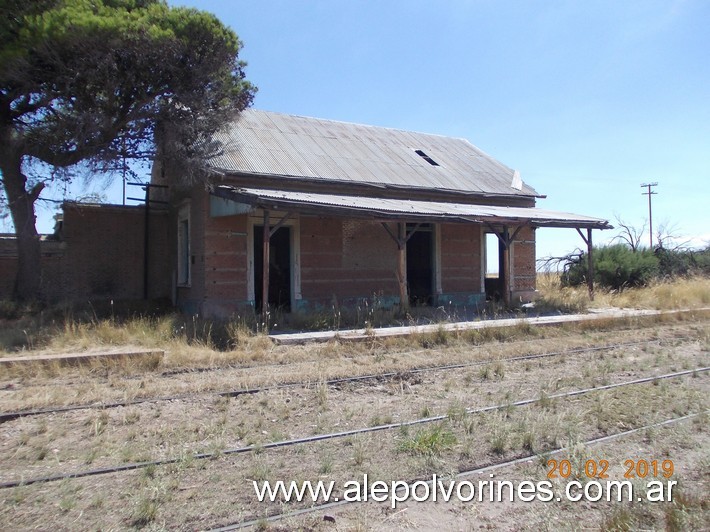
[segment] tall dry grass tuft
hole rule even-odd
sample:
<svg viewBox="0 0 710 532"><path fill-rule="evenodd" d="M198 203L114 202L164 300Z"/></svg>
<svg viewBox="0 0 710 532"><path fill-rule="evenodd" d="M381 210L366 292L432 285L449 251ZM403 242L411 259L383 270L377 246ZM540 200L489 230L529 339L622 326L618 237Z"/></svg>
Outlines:
<svg viewBox="0 0 710 532"><path fill-rule="evenodd" d="M242 320L234 323L222 323L196 318L186 319L174 314L161 316L137 316L121 319L93 319L82 320L67 316L62 320L48 325L39 324L36 333L23 322L19 326L23 328L19 330L9 325L0 335L0 355L16 355L18 351L35 354L54 353L100 352L109 350L160 349L166 352L159 364L160 368L223 366L262 360L275 347L267 335L253 333ZM112 363L112 368L126 372L145 370L146 364L127 359L120 364ZM41 372L55 374L60 369L43 367ZM9 337L10 331L20 338ZM32 371L37 372L38 368L32 366Z"/></svg>
<svg viewBox="0 0 710 532"><path fill-rule="evenodd" d="M132 345L153 348L161 347L175 338L178 334L174 327L174 317L167 316L157 318L137 317L119 322L110 319L87 322L68 320L52 335L45 347L52 350L84 350L99 347Z"/></svg>
<svg viewBox="0 0 710 532"><path fill-rule="evenodd" d="M552 273L539 273L536 281L540 295L536 303L536 308L541 311L583 312L589 308L600 308L609 307L655 309L660 310L695 309L710 306L710 278L696 276L666 280L658 280L645 287L627 289L619 291L597 287L595 291L595 300L590 302L586 287L562 287L559 275Z"/></svg>
<svg viewBox="0 0 710 532"><path fill-rule="evenodd" d="M691 277L666 280L657 280L645 287L627 289L620 291L607 291L601 290L597 291L593 307L611 307L652 309L663 310L696 309L710 306L710 279L702 277Z"/></svg>
<svg viewBox="0 0 710 532"><path fill-rule="evenodd" d="M553 273L539 273L537 277L537 288L540 295L536 301L535 306L538 311L545 313L550 312L573 313L580 313L586 311L590 303L587 290L579 287L566 287L562 286L560 275Z"/></svg>

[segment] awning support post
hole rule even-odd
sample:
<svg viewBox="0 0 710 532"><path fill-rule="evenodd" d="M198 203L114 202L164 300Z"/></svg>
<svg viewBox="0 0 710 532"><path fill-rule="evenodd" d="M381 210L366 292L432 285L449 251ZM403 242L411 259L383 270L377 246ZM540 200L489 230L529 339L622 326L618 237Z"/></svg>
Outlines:
<svg viewBox="0 0 710 532"><path fill-rule="evenodd" d="M511 301L510 269L510 244L511 240L508 227L504 226L501 241L503 244L503 263L501 266L503 278L503 291L504 303L506 307L510 307Z"/></svg>
<svg viewBox="0 0 710 532"><path fill-rule="evenodd" d="M264 331L268 333L268 320L269 304L268 300L269 288L270 264L270 238L285 224L287 220L293 216L293 212L286 213L276 225L272 227L270 225L270 211L264 208L263 219L263 254L262 297L262 320Z"/></svg>
<svg viewBox="0 0 710 532"><path fill-rule="evenodd" d="M271 237L284 225L287 220L293 216L293 212L287 212L283 217L274 227L270 229L269 233L269 237Z"/></svg>
<svg viewBox="0 0 710 532"><path fill-rule="evenodd" d="M150 235L150 202L151 204L150 192L151 186L145 186L145 209L144 232L144 253L143 260L144 258L143 271L143 299L148 301L149 289L149 255L150 247L149 243ZM125 186L125 180L124 182L124 188Z"/></svg>
<svg viewBox="0 0 710 532"><path fill-rule="evenodd" d="M503 227L503 231L499 233L492 224L488 223L487 225L499 240L503 248L502 262L499 266L499 277L502 277L503 283L502 291L504 303L506 307L510 307L511 303L511 290L510 253L510 246L521 230L523 226L518 226L511 236L507 225Z"/></svg>
<svg viewBox="0 0 710 532"><path fill-rule="evenodd" d="M587 228L587 236L584 235L579 228L576 228L577 231L587 245L587 282L590 301L594 301L594 276L593 255L592 228Z"/></svg>
<svg viewBox="0 0 710 532"><path fill-rule="evenodd" d="M406 259L406 243L408 239L406 233L406 225L402 222L398 222L398 258L397 271L400 296L400 307L403 312L409 311L409 300L407 282Z"/></svg>
<svg viewBox="0 0 710 532"><path fill-rule="evenodd" d="M406 245L409 240L420 227L422 223L417 223L411 231L407 232L406 223L402 222L398 222L398 232L396 236L387 223L381 222L382 226L394 241L397 245L398 252L397 269L397 276L400 295L400 308L405 312L409 310L409 305L408 284L406 268Z"/></svg>
<svg viewBox="0 0 710 532"><path fill-rule="evenodd" d="M269 294L270 238L271 234L270 223L270 214L269 210L265 209L263 215L263 256L262 279L262 306L261 310L263 327L265 332L268 332Z"/></svg>

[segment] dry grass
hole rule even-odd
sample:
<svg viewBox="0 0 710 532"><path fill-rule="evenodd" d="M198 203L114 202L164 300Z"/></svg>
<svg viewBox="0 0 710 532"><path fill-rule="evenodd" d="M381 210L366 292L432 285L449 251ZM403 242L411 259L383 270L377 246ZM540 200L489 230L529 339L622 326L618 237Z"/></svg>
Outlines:
<svg viewBox="0 0 710 532"><path fill-rule="evenodd" d="M578 287L573 288L569 287L563 287L559 275L551 273L541 273L537 275L537 288L539 296L536 302L536 308L542 312L550 311L571 312L575 313L586 311L590 302L586 288Z"/></svg>
<svg viewBox="0 0 710 532"><path fill-rule="evenodd" d="M663 310L703 308L710 305L710 278L694 277L663 281L656 281L647 287L638 289L629 289L619 293L610 292L602 295L600 302L607 298L607 306L646 308Z"/></svg>
<svg viewBox="0 0 710 532"><path fill-rule="evenodd" d="M262 359L275 346L265 334L254 334L242 323L235 322L217 325L204 320L184 320L174 314L157 317L136 317L120 320L111 319L82 321L69 318L58 324L28 323L27 317L14 323L6 321L0 329L0 357L7 356L103 352L111 350L160 349L166 352L160 365L161 369L189 367L219 367L232 364L240 364ZM132 372L147 369L135 359L119 363L114 361L110 363L111 369ZM107 367L106 363L93 360L82 365L85 371L94 371ZM45 365L38 371L48 375L53 375L62 369L57 365ZM39 369L33 366L33 372Z"/></svg>
<svg viewBox="0 0 710 532"><path fill-rule="evenodd" d="M601 430L620 421L624 426L643 421L644 412L631 408L621 395L609 393L584 399L584 409L577 400L568 406L586 413L584 424L565 411L566 402L548 397L555 393L668 372L687 361L688 367L702 366L707 356L685 343L672 348L612 352L575 357L541 359L529 367L522 363L507 363L504 371L491 364L489 379L455 370L424 375L408 382L399 380L353 383L344 387L328 386L321 380L313 380L303 387L267 390L230 399L201 395L177 401L139 404L124 408L73 412L62 416L28 418L2 426L13 431L5 434L6 448L18 453L7 457L7 466L24 464L27 477L40 468L45 475L50 470L91 467L198 452L218 452L228 447L254 445L351 428L388 424L435 415L447 415L446 430L430 431L431 426L410 429L399 450L411 451L412 458L430 458L445 450L449 431L456 433L458 453L469 456L487 448L494 457L510 452L550 449L583 428ZM156 392L158 377L140 379L115 379L85 390L81 383L46 385L32 389L26 386L14 395L45 394L56 389L62 397L90 393L96 400L117 392L130 398L135 393ZM657 386L647 385L630 396L653 411L660 408L680 408L679 415L696 409L698 398L687 392L682 397L672 384L661 382ZM358 464L369 463L379 452L377 447L352 447L346 461ZM206 374L180 374L179 382L194 380L196 386L207 386L221 378L222 371L208 376L209 381L196 380ZM483 416L468 414L465 410L492 404L510 405L500 411ZM514 401L539 397L542 402L527 408L512 407ZM339 469L335 455L328 466L318 455L318 469ZM686 378L693 385L701 385L708 377L701 375L696 379ZM235 384L235 372L221 385ZM395 462L406 459L404 454L398 454ZM282 468L272 462L272 472Z"/></svg>
<svg viewBox="0 0 710 532"><path fill-rule="evenodd" d="M270 346L262 358L285 363L211 372L191 372L170 376L150 373L129 379L114 375L63 376L53 380L13 382L6 401L57 391L59 405L68 398L106 397L150 393L159 395L172 388L196 390L298 379L308 381L307 385L226 398L201 395L182 400L133 405L128 408L80 411L57 415L18 419L2 424L4 478L19 478L168 457L180 458L178 463L127 474L93 477L24 487L7 493L0 522L0 528L39 526L102 528L148 527L206 529L276 510L301 508L296 504L279 507L255 503L251 480L336 480L339 484L367 473L372 480L415 479L435 473L442 475L531 452L542 453L561 445L573 444L575 451L567 456L577 465L592 451L576 452L578 441L708 408L708 375L591 393L568 400L550 398L554 393L707 365L707 352L699 341L677 341L530 361L500 361L501 357L642 338L700 337L707 329L707 320L688 324L653 326L620 332L541 330L540 335L555 334L558 338L536 337L534 342L491 341L478 350L462 335L452 334L436 346L423 351L415 338L369 351L369 345L330 345L287 348ZM654 448L640 455L665 458L669 448L689 482L688 457L693 450L707 448L707 419L703 426L657 430L652 437ZM449 418L441 423L329 440L310 445L263 449L268 442L442 414ZM335 375L359 374L429 363L481 360L483 366L328 387L323 381ZM684 502L666 516L660 507L648 528L660 526L665 520L684 524L687 511L694 520L703 510L691 502ZM219 455L222 450L251 444L263 447L251 455ZM540 479L547 473L543 461L533 460L523 478ZM550 511L561 512L557 524L568 521L579 509L552 505ZM466 413L466 409L497 404L511 405L490 414ZM545 403L513 408L514 400L547 396ZM536 523L537 514L527 506L519 509L522 521ZM613 463L622 464L633 448L625 441ZM217 452L213 460L194 460L193 452ZM381 515L371 519L373 528L388 528ZM351 522L338 515L338 526L346 530ZM440 528L465 528L452 525L445 515ZM495 505L478 505L477 511L495 511ZM609 517L609 525L625 520L621 515ZM611 459L605 447L598 457ZM471 518L470 505L461 518ZM196 349L188 340L179 344ZM446 507L447 516L458 509ZM245 343L260 341L247 336Z"/></svg>
<svg viewBox="0 0 710 532"><path fill-rule="evenodd" d="M449 331L442 327L431 333L402 338L375 338L359 344L340 343L337 339L326 344L288 348L276 345L264 334L255 334L243 319L220 324L200 319L187 319L172 314L160 316L100 319L96 318L76 319L70 315L32 318L27 316L0 322L0 356L98 352L116 349L162 349L166 354L158 364L147 364L138 358L117 362L90 361L78 369L62 367L58 364L1 370L3 376L24 378L52 377L77 373L81 375L112 374L140 374L155 371L253 366L266 364L291 365L310 362L318 364L338 360L343 363L345 373L353 371L349 359L380 365L397 353L419 350L423 352L443 348L454 350L476 346L566 337L576 330L592 332L612 331L654 322L662 323L682 317L654 317L633 319L633 323L612 319L555 328L536 328L525 322L513 327ZM578 312L590 307L606 307L610 306L667 309L707 307L710 303L710 280L702 277L657 283L644 289L631 289L618 293L598 291L596 300L590 303L585 289L562 288L556 275L540 274L539 287L542 297L538 304L538 310Z"/></svg>
<svg viewBox="0 0 710 532"><path fill-rule="evenodd" d="M710 306L710 278L694 277L655 281L647 287L639 288L631 288L621 291L596 288L594 302L589 301L587 287L562 287L558 274L544 273L538 274L537 285L540 296L537 307L542 310L556 310L564 312L582 312L590 308L604 308L611 307L667 310L704 308Z"/></svg>

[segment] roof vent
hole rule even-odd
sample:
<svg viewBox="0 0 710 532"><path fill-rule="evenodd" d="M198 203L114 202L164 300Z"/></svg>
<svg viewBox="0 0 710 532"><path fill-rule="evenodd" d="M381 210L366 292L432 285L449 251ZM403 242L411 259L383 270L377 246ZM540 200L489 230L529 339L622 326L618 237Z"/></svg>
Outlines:
<svg viewBox="0 0 710 532"><path fill-rule="evenodd" d="M517 190L521 190L522 188L523 183L521 178L520 173L518 170L514 170L511 186L513 188Z"/></svg>
<svg viewBox="0 0 710 532"><path fill-rule="evenodd" d="M421 157L431 165L434 166L440 166L437 162L427 155L424 151L420 150L415 150L415 153Z"/></svg>

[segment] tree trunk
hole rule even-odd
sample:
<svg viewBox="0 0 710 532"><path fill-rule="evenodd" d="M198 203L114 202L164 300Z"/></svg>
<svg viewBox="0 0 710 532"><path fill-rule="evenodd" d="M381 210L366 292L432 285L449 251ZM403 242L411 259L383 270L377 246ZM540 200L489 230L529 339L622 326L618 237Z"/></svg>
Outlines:
<svg viewBox="0 0 710 532"><path fill-rule="evenodd" d="M22 172L22 155L17 153L9 146L5 146L0 157L0 169L7 199L16 234L18 250L18 267L13 296L17 300L27 301L39 298L41 277L41 253L39 236L36 227L35 202L44 187L41 183L34 186L30 191L26 191L27 181L26 177Z"/></svg>

